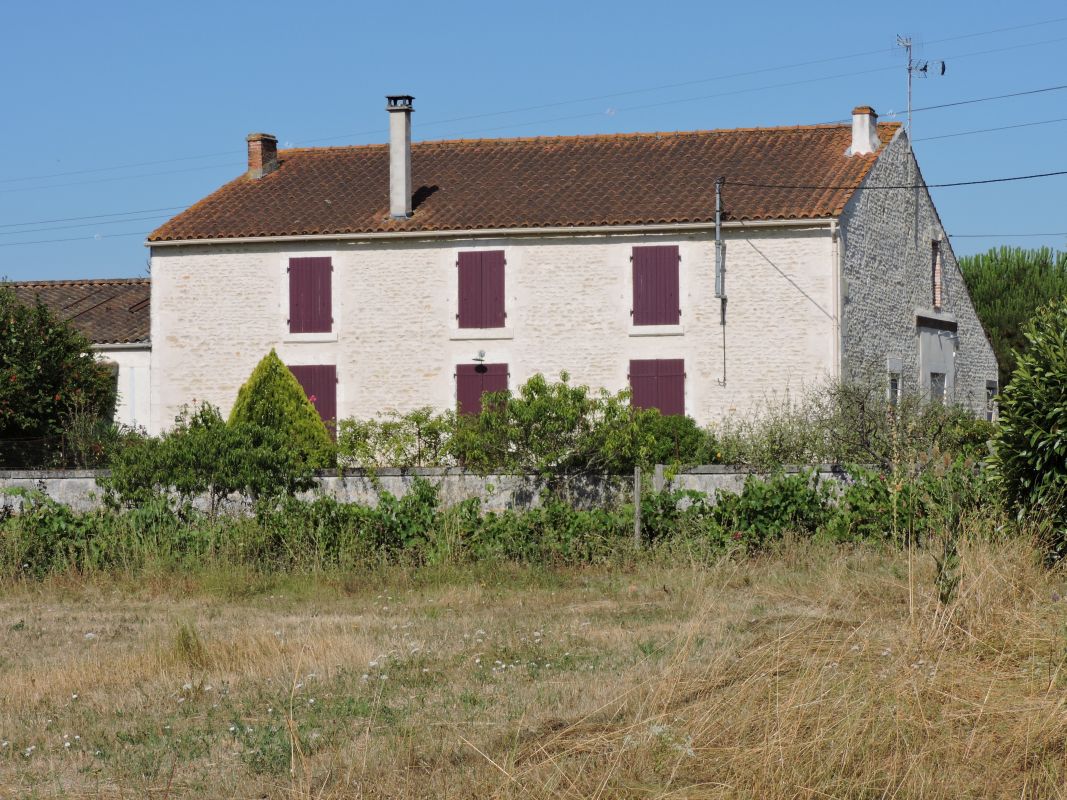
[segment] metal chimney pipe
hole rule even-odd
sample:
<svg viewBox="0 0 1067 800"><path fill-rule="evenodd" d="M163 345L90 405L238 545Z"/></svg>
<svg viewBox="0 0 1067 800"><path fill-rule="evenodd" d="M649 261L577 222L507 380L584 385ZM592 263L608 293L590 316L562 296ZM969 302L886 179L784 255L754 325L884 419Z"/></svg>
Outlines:
<svg viewBox="0 0 1067 800"><path fill-rule="evenodd" d="M406 219L412 217L411 141L411 115L413 111L413 97L409 95L387 96L387 110L390 115L390 217L397 219Z"/></svg>

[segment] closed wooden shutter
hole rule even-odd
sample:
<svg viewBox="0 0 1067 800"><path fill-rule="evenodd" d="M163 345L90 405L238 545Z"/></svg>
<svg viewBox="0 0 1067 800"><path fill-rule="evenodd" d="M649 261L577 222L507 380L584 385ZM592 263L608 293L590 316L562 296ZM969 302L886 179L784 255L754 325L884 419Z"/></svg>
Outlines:
<svg viewBox="0 0 1067 800"><path fill-rule="evenodd" d="M486 393L507 391L508 387L508 364L463 364L456 367L457 394L457 403L460 414L480 414L482 407L482 395Z"/></svg>
<svg viewBox="0 0 1067 800"><path fill-rule="evenodd" d="M294 365L288 367L300 384L330 431L331 435L335 435L337 412L337 386L336 367L332 365Z"/></svg>
<svg viewBox="0 0 1067 800"><path fill-rule="evenodd" d="M649 360L630 360L631 405L641 408L655 408L665 415L685 415L684 383L685 379L684 359L651 359Z"/></svg>
<svg viewBox="0 0 1067 800"><path fill-rule="evenodd" d="M633 291L633 325L677 325L680 321L679 282L679 248L675 245L633 247L632 255Z"/></svg>
<svg viewBox="0 0 1067 800"><path fill-rule="evenodd" d="M494 328L505 327L505 260L503 251L460 252L458 260L458 328Z"/></svg>
<svg viewBox="0 0 1067 800"><path fill-rule="evenodd" d="M291 333L327 333L332 331L333 320L332 309L332 260L328 257L307 257L289 259L289 328Z"/></svg>

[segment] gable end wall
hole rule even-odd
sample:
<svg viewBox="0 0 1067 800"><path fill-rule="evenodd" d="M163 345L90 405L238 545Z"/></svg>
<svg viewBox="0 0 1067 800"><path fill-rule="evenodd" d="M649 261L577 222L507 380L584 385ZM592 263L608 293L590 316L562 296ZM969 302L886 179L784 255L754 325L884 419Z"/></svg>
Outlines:
<svg viewBox="0 0 1067 800"><path fill-rule="evenodd" d="M887 358L900 358L903 394L921 392L916 310L932 313L931 241L942 238L942 313L954 315L959 329L955 363L955 401L982 413L985 409L986 380L997 380L997 360L975 311L954 254L927 189L857 190L841 217L844 255L842 297L842 375L849 379L887 382ZM910 186L924 183L913 154L908 150L906 134L902 131L886 146L862 186Z"/></svg>

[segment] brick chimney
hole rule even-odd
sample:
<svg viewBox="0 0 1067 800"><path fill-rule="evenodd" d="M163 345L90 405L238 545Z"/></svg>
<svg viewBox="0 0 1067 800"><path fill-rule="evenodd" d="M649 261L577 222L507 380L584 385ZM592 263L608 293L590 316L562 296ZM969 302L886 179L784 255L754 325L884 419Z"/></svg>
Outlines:
<svg viewBox="0 0 1067 800"><path fill-rule="evenodd" d="M251 133L246 137L248 152L248 178L259 179L278 168L277 147L277 140L275 136L265 133Z"/></svg>
<svg viewBox="0 0 1067 800"><path fill-rule="evenodd" d="M387 110L390 116L390 147L389 152L390 174L390 216L399 219L411 218L412 212L411 143L411 115L413 111L413 97L408 95L387 96Z"/></svg>
<svg viewBox="0 0 1067 800"><path fill-rule="evenodd" d="M845 155L863 155L875 152L881 144L877 131L877 113L869 106L858 106L852 110L852 143Z"/></svg>

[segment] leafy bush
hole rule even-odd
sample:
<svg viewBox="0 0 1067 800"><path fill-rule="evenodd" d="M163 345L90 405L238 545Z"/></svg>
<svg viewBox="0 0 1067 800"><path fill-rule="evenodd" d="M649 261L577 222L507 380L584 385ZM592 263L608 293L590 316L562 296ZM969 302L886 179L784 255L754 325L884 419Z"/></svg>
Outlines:
<svg viewBox="0 0 1067 800"><path fill-rule="evenodd" d="M111 420L116 398L116 384L112 370L96 360L89 340L39 302L32 306L21 304L10 289L0 286L0 439L3 445L0 455L10 466L42 466L55 454L30 446L35 439L59 443L65 426L65 418L75 405L94 419ZM20 448L19 441L28 445Z"/></svg>
<svg viewBox="0 0 1067 800"><path fill-rule="evenodd" d="M818 475L809 471L789 474L779 473L765 480L749 475L740 494L720 490L714 510L715 518L721 528L729 533L732 539L743 543L751 550L759 549L789 532L811 535L828 523L833 516L834 490L831 484L819 480Z"/></svg>
<svg viewBox="0 0 1067 800"><path fill-rule="evenodd" d="M485 395L481 414L466 417L449 412L435 416L430 409L420 409L405 415L391 413L374 420L344 420L339 424L339 461L372 470L383 467L446 466L458 465L477 472L529 472L552 477L585 472L628 473L638 464L647 466L656 463L698 463L710 457L710 438L690 417L662 416L655 410L631 408L628 393L593 392L586 386L570 384L568 374L562 373L557 383L536 374L516 391Z"/></svg>
<svg viewBox="0 0 1067 800"><path fill-rule="evenodd" d="M373 470L385 467L404 469L416 467L436 467L449 465L452 460L447 447L456 423L454 411L436 415L430 407L424 407L408 413L389 412L371 420L345 419L338 423L338 455L340 463Z"/></svg>
<svg viewBox="0 0 1067 800"><path fill-rule="evenodd" d="M766 406L749 417L728 420L713 430L715 461L770 473L784 465L841 464L868 464L887 471L900 464L914 461L920 455L934 448L953 457L982 457L996 426L960 406L923 402L918 397L907 396L891 407L882 386L858 382L818 385L797 399L787 396Z"/></svg>
<svg viewBox="0 0 1067 800"><path fill-rule="evenodd" d="M158 438L133 436L112 456L110 477L100 481L113 500L131 506L143 505L156 498L172 499L180 509L188 508L198 497L207 496L209 516L214 517L227 497L234 493L241 493L251 498L275 498L311 488L314 484L312 466L290 447L284 432L242 420L228 425L214 406L204 403L183 408L171 429Z"/></svg>
<svg viewBox="0 0 1067 800"><path fill-rule="evenodd" d="M1018 355L1017 365L1010 382L1001 397L999 434L995 441L992 463L1010 508L1018 512L1035 511L1049 520L1048 545L1052 556L1059 558L1067 553L1067 301L1060 301L1042 309L1024 329L1027 348Z"/></svg>
<svg viewBox="0 0 1067 800"><path fill-rule="evenodd" d="M329 433L314 406L295 377L272 349L259 363L239 392L229 418L230 425L251 424L259 429L277 431L284 447L313 469L327 468L334 463L335 449Z"/></svg>

